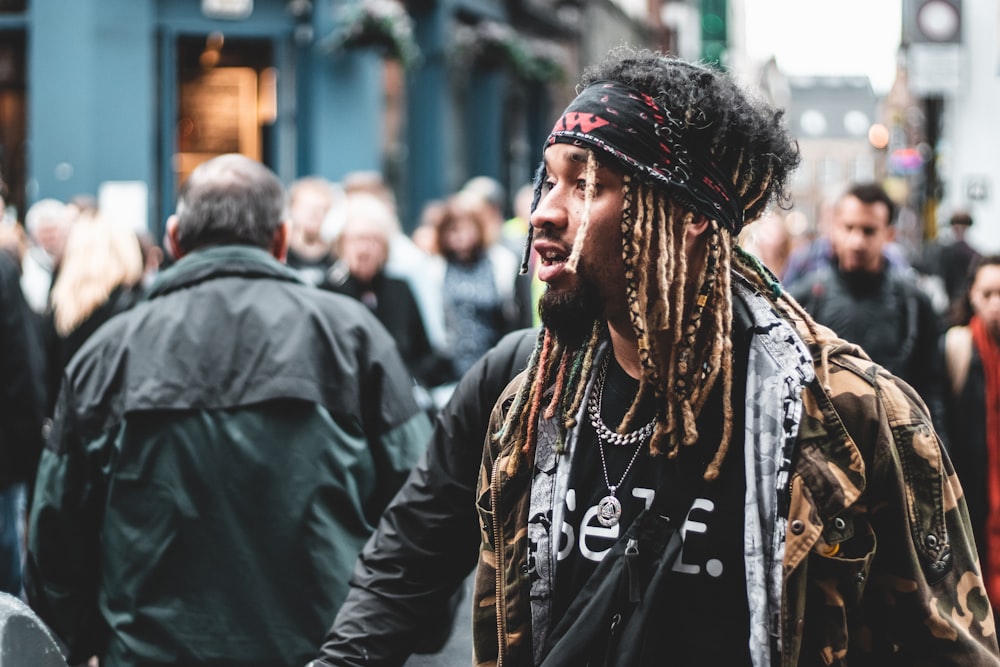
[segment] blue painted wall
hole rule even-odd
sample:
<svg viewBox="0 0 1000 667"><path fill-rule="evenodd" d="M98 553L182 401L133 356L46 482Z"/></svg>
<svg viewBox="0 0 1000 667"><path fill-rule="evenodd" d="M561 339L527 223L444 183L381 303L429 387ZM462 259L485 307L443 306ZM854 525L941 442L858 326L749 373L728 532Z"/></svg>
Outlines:
<svg viewBox="0 0 1000 667"><path fill-rule="evenodd" d="M154 172L153 140L153 49L151 13L147 2L132 0L32 0L30 13L29 54L29 161L32 185L28 192L31 201L45 196L66 199L78 194L96 195L99 183L106 180L151 180Z"/></svg>
<svg viewBox="0 0 1000 667"><path fill-rule="evenodd" d="M32 0L28 16L29 44L29 202L49 196L65 200L79 194L96 195L101 182L112 180L141 180L150 187L149 227L158 233L164 216L171 208L174 188L169 161L173 145L174 68L166 61L174 52L169 46L158 49L158 35L169 41L179 34L206 34L214 29L238 36L272 38L275 42L275 60L282 71L279 77L280 118L274 140L288 146L273 146L273 168L287 180L299 175L316 174L339 180L347 171L380 169L379 140L381 129L381 60L371 51L359 51L335 55L324 54L312 47L294 48L290 39L294 23L281 0L256 0L252 17L243 21L207 20L201 13L200 0ZM317 37L327 34L334 20L332 3L317 1L314 19Z"/></svg>
<svg viewBox="0 0 1000 667"><path fill-rule="evenodd" d="M206 20L201 11L201 0L32 0L27 17L29 84L28 202L45 197L68 199L78 194L96 194L102 181L141 180L150 186L149 228L157 235L173 204L174 183L170 159L173 153L176 97L173 41L177 36L222 30L227 35L271 39L279 72L279 118L270 134L271 167L285 180L314 173L337 181L352 170L381 170L382 94L382 61L376 52L364 49L334 54L324 53L314 45L333 29L338 8L347 0L316 0L311 21L316 41L303 45L293 42L294 21L283 0L255 0L252 17L240 21ZM504 4L498 0L427 0L410 4L424 58L423 65L407 73L407 149L400 194L404 224L411 227L426 200L447 196L471 176L483 174L501 178L510 173L503 126L505 114L548 115L542 108L505 109L505 74L479 70L465 90L455 90L446 56L450 32L457 17L505 20ZM527 107L544 106L534 95Z"/></svg>

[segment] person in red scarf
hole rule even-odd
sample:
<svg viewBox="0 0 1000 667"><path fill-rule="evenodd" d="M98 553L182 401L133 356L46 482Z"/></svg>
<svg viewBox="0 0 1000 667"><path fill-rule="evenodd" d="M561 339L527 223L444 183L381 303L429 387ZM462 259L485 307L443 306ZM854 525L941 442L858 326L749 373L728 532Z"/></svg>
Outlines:
<svg viewBox="0 0 1000 667"><path fill-rule="evenodd" d="M958 320L968 324L950 327L945 336L945 358L951 392L948 408L948 424L953 462L964 489L990 600L994 609L1000 608L1000 254L982 257L971 269L967 297L961 307L965 315Z"/></svg>

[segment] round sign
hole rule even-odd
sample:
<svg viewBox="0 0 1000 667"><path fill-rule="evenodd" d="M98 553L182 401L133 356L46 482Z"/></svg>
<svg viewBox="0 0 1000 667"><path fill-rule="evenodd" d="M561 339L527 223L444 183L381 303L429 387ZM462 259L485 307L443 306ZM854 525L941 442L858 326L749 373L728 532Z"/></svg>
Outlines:
<svg viewBox="0 0 1000 667"><path fill-rule="evenodd" d="M927 0L918 8L916 18L919 28L926 38L933 41L949 41L957 38L960 25L960 18L956 7L945 0Z"/></svg>

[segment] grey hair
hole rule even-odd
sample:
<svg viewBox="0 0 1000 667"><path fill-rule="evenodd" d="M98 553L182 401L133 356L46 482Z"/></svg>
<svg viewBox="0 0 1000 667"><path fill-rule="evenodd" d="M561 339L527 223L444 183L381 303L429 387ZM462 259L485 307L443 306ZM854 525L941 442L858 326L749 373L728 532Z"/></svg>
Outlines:
<svg viewBox="0 0 1000 667"><path fill-rule="evenodd" d="M177 218L176 241L181 250L188 252L203 246L228 244L249 245L268 249L273 241L276 231L288 218L288 199L286 190L273 172L260 163L238 154L227 154L212 159L198 166L181 187L175 213Z"/></svg>

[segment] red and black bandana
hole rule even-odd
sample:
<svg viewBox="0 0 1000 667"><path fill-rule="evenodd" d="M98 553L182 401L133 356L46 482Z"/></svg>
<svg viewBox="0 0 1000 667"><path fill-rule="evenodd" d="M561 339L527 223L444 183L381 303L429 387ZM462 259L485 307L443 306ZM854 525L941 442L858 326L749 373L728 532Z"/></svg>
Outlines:
<svg viewBox="0 0 1000 667"><path fill-rule="evenodd" d="M667 188L673 198L708 218L716 220L735 236L743 226L743 205L731 184L705 149L693 145L679 120L673 117L651 97L622 83L598 81L584 89L566 109L547 139L546 146L556 143L569 143L596 148L612 157L629 170Z"/></svg>

